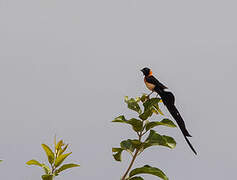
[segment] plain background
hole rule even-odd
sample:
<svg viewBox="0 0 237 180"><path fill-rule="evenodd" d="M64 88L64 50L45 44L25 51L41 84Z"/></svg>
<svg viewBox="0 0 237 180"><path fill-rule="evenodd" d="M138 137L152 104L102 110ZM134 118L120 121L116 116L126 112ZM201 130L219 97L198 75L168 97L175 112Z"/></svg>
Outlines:
<svg viewBox="0 0 237 180"><path fill-rule="evenodd" d="M42 161L46 161L46 157L41 147L41 143L52 144L54 135L65 140L69 145L73 153L68 161L80 163L81 167L70 170L57 177L58 180L74 180L78 179L89 180L98 179L117 180L127 168L129 155L124 153L122 163L113 161L111 148L118 146L121 140L136 137L127 125L110 123L115 117L124 113L128 118L136 115L127 109L123 99L126 95L135 97L149 92L145 87L140 69L146 66L151 67L156 77L167 86L176 96L176 104L186 123L188 129L194 137L190 139L198 153L198 157L194 155L185 142L179 129L165 128L159 128L159 132L175 137L178 146L173 150L161 147L154 147L146 151L137 159L134 168L147 164L161 168L171 180L193 180L208 179L212 180L235 179L237 159L236 152L236 111L237 41L236 9L237 3L233 0L201 0L197 1L183 0L70 0L0 0L0 154L0 159L5 160L0 165L0 179L15 180L26 180L39 179L44 172L36 167L29 167L24 163L33 158ZM152 176L145 176L147 180L158 179ZM162 107L167 117L169 113ZM156 120L163 118L157 115Z"/></svg>

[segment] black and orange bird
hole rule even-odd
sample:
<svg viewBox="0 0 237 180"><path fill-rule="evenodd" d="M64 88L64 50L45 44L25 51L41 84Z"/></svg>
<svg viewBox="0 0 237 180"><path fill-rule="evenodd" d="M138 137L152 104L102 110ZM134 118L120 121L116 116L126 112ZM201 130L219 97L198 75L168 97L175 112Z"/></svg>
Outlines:
<svg viewBox="0 0 237 180"><path fill-rule="evenodd" d="M176 121L183 134L185 139L189 146L196 155L197 153L190 142L187 137L192 137L187 130L184 122L179 112L175 106L175 98L172 92L166 91L167 87L161 83L152 75L152 70L146 67L141 70L143 73L145 77L144 76L144 81L147 88L152 91L148 96L149 96L154 92L156 92L161 98L164 104L165 105L172 116Z"/></svg>

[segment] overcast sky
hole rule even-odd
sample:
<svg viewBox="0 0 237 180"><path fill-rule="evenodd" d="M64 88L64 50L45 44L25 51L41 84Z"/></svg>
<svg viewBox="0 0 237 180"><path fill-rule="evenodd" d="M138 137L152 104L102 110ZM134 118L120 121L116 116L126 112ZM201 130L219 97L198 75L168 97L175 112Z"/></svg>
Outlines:
<svg viewBox="0 0 237 180"><path fill-rule="evenodd" d="M149 92L145 87L140 69L145 66L152 68L154 75L176 95L176 104L186 123L187 128L194 138L189 138L198 153L198 157L190 150L178 128L159 128L160 133L175 137L178 146L173 150L161 147L154 147L145 151L137 160L134 167L138 167L147 164L161 168L171 180L194 180L207 179L214 180L232 179L236 177L237 160L236 127L237 87L236 83L237 71L237 46L236 1L228 0L201 0L197 1L183 0L70 0L0 0L0 147L0 159L5 160L0 165L0 179L13 180L38 180L44 171L36 167L29 167L24 163L33 158L42 161L47 160L40 143L52 144L54 135L65 140L71 146L72 154L68 162L80 163L81 167L70 170L57 177L58 180L96 180L118 180L127 167L129 155L124 152L122 164L113 160L111 148L119 145L120 141L129 138L135 138L134 134L127 125L110 123L115 117L124 113L128 118L137 115L128 110L123 100L124 96L137 96ZM171 118L165 107L161 107L167 116ZM152 176L145 176L147 180L158 179ZM162 119L158 115L155 120Z"/></svg>

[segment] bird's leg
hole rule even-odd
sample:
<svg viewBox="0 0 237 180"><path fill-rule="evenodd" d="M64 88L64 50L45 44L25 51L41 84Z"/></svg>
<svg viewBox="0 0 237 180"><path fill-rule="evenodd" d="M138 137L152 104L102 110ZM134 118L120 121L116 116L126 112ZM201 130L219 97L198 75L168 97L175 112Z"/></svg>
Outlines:
<svg viewBox="0 0 237 180"><path fill-rule="evenodd" d="M148 97L149 99L150 95L155 91L152 91L149 95L148 93Z"/></svg>

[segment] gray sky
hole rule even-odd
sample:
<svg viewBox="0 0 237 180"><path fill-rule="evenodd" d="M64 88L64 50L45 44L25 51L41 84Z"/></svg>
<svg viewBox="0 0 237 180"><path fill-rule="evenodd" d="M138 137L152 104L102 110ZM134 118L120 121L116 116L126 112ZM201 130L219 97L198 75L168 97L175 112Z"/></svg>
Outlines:
<svg viewBox="0 0 237 180"><path fill-rule="evenodd" d="M127 125L114 124L110 121L118 115L125 114L128 118L134 116L134 112L128 111L123 101L123 96L138 96L147 91L145 87L140 69L145 66L151 67L154 73L176 96L176 104L186 123L188 129L193 136L190 140L198 152L198 156L194 156L184 140L179 129L163 128L158 130L175 138L178 146L173 150L156 147L147 150L137 160L134 167L148 164L162 168L171 180L232 179L236 176L236 165L237 161L236 150L236 108L237 88L236 83L237 49L236 1L206 0L193 1L187 0L172 1L150 0L146 1L126 0L41 0L37 1L27 0L0 0L0 118L1 122L0 131L0 158L5 160L0 166L0 179L8 179L25 180L40 179L42 172L39 168L26 166L25 162L33 158L46 161L45 155L41 147L41 143L52 144L54 134L71 144L72 155L70 159L81 164L80 168L65 172L58 180L92 179L119 179L128 164L128 154L123 153L123 163L115 162L112 157L111 148L119 145L121 140L135 137ZM146 176L146 180L152 180L157 178L150 176ZM169 115L163 106L164 114Z"/></svg>

